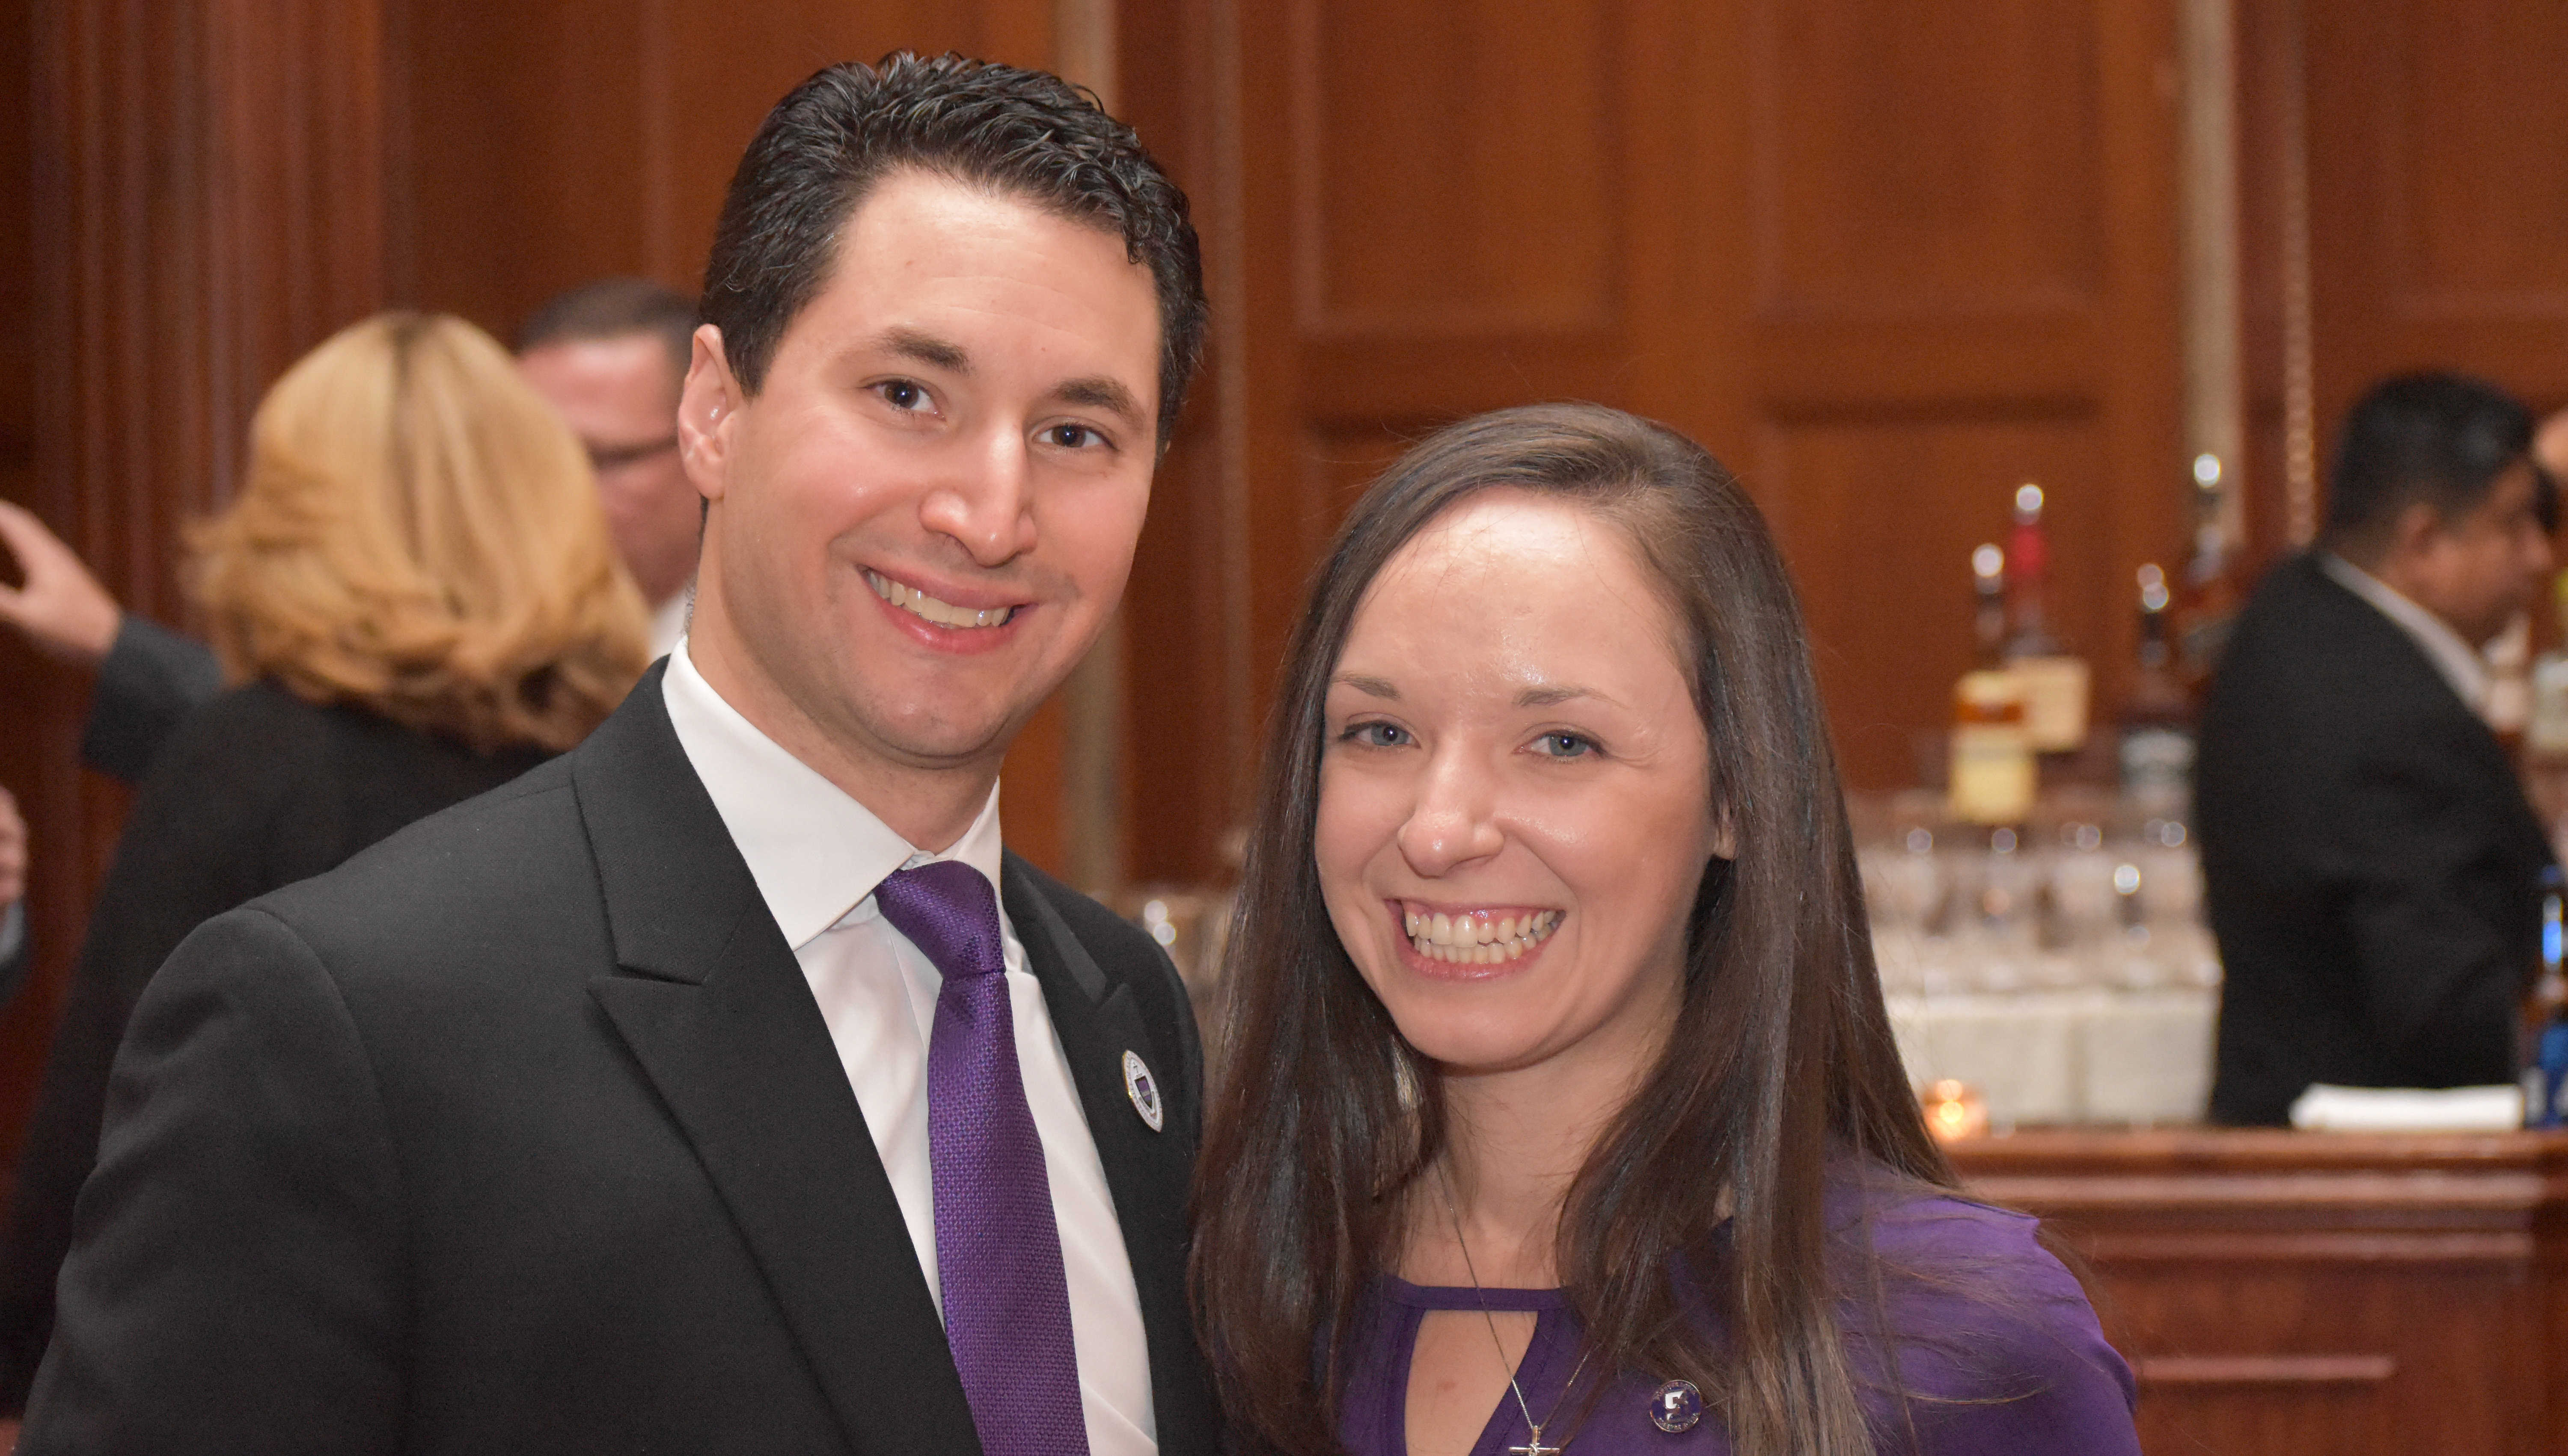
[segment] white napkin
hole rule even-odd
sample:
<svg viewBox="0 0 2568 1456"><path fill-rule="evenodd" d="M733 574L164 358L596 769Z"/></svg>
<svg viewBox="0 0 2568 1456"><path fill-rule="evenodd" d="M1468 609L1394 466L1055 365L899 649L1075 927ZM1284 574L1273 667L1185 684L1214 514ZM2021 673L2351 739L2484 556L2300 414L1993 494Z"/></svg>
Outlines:
<svg viewBox="0 0 2568 1456"><path fill-rule="evenodd" d="M2372 1131L2497 1131L2521 1128L2523 1121L2523 1092L2519 1085L2493 1085L2435 1089L2347 1087L2313 1083L2295 1100L2289 1112L2293 1127L2306 1130Z"/></svg>

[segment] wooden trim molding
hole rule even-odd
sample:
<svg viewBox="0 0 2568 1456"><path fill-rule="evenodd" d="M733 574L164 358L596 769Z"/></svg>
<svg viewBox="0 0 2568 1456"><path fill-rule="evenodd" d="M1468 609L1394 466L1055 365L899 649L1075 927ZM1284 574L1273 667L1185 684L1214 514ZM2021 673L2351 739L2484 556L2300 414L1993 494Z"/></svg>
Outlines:
<svg viewBox="0 0 2568 1456"><path fill-rule="evenodd" d="M2146 1356L2133 1362L2134 1375L2143 1386L2210 1386L2379 1383L2389 1380L2399 1368L2395 1357L2385 1354Z"/></svg>

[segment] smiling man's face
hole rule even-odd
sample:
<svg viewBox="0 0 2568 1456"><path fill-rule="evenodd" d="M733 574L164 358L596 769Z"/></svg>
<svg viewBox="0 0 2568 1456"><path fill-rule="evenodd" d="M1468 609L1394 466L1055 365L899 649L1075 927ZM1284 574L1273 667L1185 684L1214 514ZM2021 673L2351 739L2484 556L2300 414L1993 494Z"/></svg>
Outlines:
<svg viewBox="0 0 2568 1456"><path fill-rule="evenodd" d="M1142 523L1155 456L1159 321L1150 275L1117 236L1009 196L912 170L881 178L842 228L830 277L781 337L759 394L744 398L719 355L719 334L703 330L680 416L689 471L711 504L690 651L712 685L771 736L840 784L911 770L993 771L1015 732L1093 644L1121 595Z"/></svg>

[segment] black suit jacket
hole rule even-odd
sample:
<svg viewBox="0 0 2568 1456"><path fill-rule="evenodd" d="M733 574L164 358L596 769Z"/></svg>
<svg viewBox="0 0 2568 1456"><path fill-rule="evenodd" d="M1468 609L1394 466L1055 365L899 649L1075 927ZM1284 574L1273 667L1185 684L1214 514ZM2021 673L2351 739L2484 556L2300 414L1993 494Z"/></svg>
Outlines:
<svg viewBox="0 0 2568 1456"><path fill-rule="evenodd" d="M122 619L111 649L99 668L82 742L83 761L100 771L136 784L145 780L158 753L193 710L220 692L223 676L213 653L202 643L128 612Z"/></svg>
<svg viewBox="0 0 2568 1456"><path fill-rule="evenodd" d="M39 1378L22 1451L641 1451L977 1453L969 1412L897 1204L808 986L668 723L656 672L584 746L506 787L410 829L334 873L264 898L199 930L154 981L119 1060L99 1169L83 1193L55 1342ZM1011 857L1001 893L1047 999L1111 1187L1140 1297L1162 1450L1212 1451L1216 1417L1183 1305L1183 1193L1199 1126L1199 1054L1182 989L1154 942ZM1131 1049L1165 1077L1166 1130L1148 1130L1126 1098L1120 1062Z"/></svg>
<svg viewBox="0 0 2568 1456"><path fill-rule="evenodd" d="M2305 556L2276 567L2242 615L2207 702L2200 731L2196 814L2210 916L2225 968L2212 1112L2222 1122L2277 1125L2306 1085L2445 1086L2510 1082L2516 1074L2521 994L2537 953L2539 875L2551 852L2500 743L2399 627Z"/></svg>
<svg viewBox="0 0 2568 1456"><path fill-rule="evenodd" d="M133 1010L155 972L195 926L258 895L327 870L406 825L510 780L547 756L530 748L482 754L458 741L403 727L359 708L308 704L270 682L223 693L173 733L136 799L100 893L53 1038L0 1239L0 1415L21 1412L54 1320L56 1279L71 1238L75 1198L94 1165L112 1063Z"/></svg>

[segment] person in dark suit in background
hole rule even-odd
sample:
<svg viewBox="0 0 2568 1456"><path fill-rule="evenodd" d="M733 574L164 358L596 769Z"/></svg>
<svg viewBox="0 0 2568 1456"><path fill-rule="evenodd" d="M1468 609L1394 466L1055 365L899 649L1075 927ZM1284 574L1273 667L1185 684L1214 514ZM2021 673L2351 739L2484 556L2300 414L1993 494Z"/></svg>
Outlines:
<svg viewBox="0 0 2568 1456"><path fill-rule="evenodd" d="M23 900L27 862L27 830L11 792L0 787L0 1005L5 1005L22 985L30 954Z"/></svg>
<svg viewBox="0 0 2568 1456"><path fill-rule="evenodd" d="M674 411L691 355L696 305L681 294L649 279L613 278L582 285L547 300L520 329L518 363L527 380L564 416L589 455L615 547L651 610L649 638L653 656L665 654L683 631L697 544L699 501L678 457ZM81 559L32 512L0 500L0 544L16 557L24 579L18 588L0 584L0 618L51 657L95 670L92 706L81 740L84 763L134 784L146 778L154 757L189 712L222 689L221 667L207 645L123 609Z"/></svg>
<svg viewBox="0 0 2568 1456"><path fill-rule="evenodd" d="M190 578L236 686L181 725L141 788L99 895L51 1048L0 1242L0 1417L20 1413L54 1320L56 1276L73 1235L74 1199L94 1164L115 1054L133 1009L156 971L196 925L262 893L321 872L415 820L503 783L578 740L618 703L645 665L642 603L618 567L578 442L492 340L459 319L388 314L348 328L321 345L271 387L253 424L246 476L230 507L194 532Z"/></svg>
<svg viewBox="0 0 2568 1456"><path fill-rule="evenodd" d="M2539 874L2552 855L2503 747L2478 714L2488 687L2479 649L2526 606L2553 563L2543 522L2554 486L2530 456L2534 422L2521 405L2480 381L2442 374L2394 378L2369 391L2347 419L2331 477L2328 523L2318 548L2275 568L2244 611L2209 693L2200 728L2195 809L2210 917L2225 968L2211 1114L2222 1123L2280 1124L2309 1084L2436 1087L2509 1082L2515 1077L2520 1002L2536 953Z"/></svg>
<svg viewBox="0 0 2568 1456"><path fill-rule="evenodd" d="M701 502L681 460L675 414L691 358L697 311L694 301L651 279L611 278L573 288L541 305L521 326L516 342L519 370L561 413L587 448L617 552L652 610L651 641L654 657L666 654L684 632L688 593L696 565Z"/></svg>
<svg viewBox="0 0 2568 1456"><path fill-rule="evenodd" d="M1104 629L1130 568L1154 467L1199 352L1205 305L1185 200L1124 128L1055 77L963 60L902 57L823 70L783 100L753 140L724 203L680 422L685 462L709 507L691 633L582 746L511 784L200 928L153 980L124 1047L22 1451L847 1451L1124 1456L1216 1450L1217 1416L1184 1304L1184 1199L1199 1119L1200 1052L1181 985L1155 941L1003 850L996 785L1008 743Z"/></svg>

